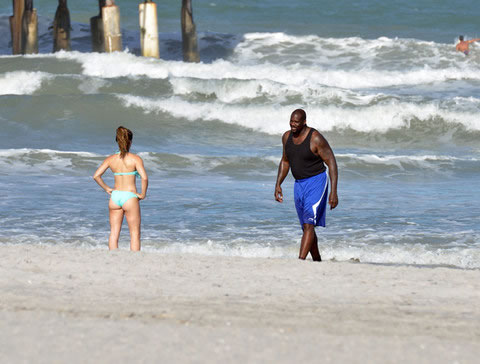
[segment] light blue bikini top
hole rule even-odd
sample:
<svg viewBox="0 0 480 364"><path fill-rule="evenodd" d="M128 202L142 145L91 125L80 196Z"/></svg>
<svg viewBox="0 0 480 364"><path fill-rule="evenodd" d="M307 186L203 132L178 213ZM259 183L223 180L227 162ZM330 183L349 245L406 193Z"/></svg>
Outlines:
<svg viewBox="0 0 480 364"><path fill-rule="evenodd" d="M134 171L130 172L122 172L114 173L114 175L134 175L140 177L141 177L138 171Z"/></svg>
<svg viewBox="0 0 480 364"><path fill-rule="evenodd" d="M115 175L134 175L138 177L141 177L139 173L137 172L139 171L134 171L130 172L122 172L112 173ZM114 153L116 154L120 154L119 150L118 152Z"/></svg>

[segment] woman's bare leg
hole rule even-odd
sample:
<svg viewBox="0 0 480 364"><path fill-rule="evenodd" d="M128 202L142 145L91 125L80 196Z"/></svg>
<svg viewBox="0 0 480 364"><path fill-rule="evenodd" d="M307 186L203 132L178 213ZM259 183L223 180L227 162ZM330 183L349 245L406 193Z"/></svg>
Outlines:
<svg viewBox="0 0 480 364"><path fill-rule="evenodd" d="M118 248L118 242L124 216L124 212L122 208L114 203L111 199L109 202L110 228L111 228L109 240L109 248L110 250Z"/></svg>
<svg viewBox="0 0 480 364"><path fill-rule="evenodd" d="M130 198L123 206L124 212L125 210L125 215L129 228L131 240L130 246L130 250L135 251L139 251L141 247L140 242L140 238L141 232L140 228L141 222L141 216L139 200L136 198Z"/></svg>

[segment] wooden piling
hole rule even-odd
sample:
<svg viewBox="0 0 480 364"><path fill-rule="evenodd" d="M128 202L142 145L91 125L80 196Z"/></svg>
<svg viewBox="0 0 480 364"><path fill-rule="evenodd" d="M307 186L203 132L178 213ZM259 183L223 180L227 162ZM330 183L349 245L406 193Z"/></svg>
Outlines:
<svg viewBox="0 0 480 364"><path fill-rule="evenodd" d="M22 48L22 54L33 54L38 53L38 21L37 10L33 8L33 0L25 0L25 8L23 16L22 29L23 27Z"/></svg>
<svg viewBox="0 0 480 364"><path fill-rule="evenodd" d="M197 37L195 24L193 20L193 14L191 0L182 0L181 18L182 34L183 53L183 57L184 61L189 62L198 62L200 61L197 43Z"/></svg>
<svg viewBox="0 0 480 364"><path fill-rule="evenodd" d="M120 11L118 6L116 6L113 0L106 0L106 5L102 9L102 13L104 36L104 42L105 52L122 51L122 38L120 24Z"/></svg>
<svg viewBox="0 0 480 364"><path fill-rule="evenodd" d="M99 15L90 18L90 22L92 41L92 52L105 52L104 41L103 21L102 16L102 9L105 5L106 1L104 0L99 0Z"/></svg>
<svg viewBox="0 0 480 364"><path fill-rule="evenodd" d="M62 50L71 50L70 41L70 35L71 25L69 13L67 5L67 0L59 0L59 4L57 8L54 20L53 26L53 30L54 42L53 51L56 52Z"/></svg>
<svg viewBox="0 0 480 364"><path fill-rule="evenodd" d="M139 12L140 34L141 52L142 56L149 57L159 58L158 24L157 21L157 9L156 4L152 1L146 1L143 3L139 4Z"/></svg>
<svg viewBox="0 0 480 364"><path fill-rule="evenodd" d="M25 0L12 0L13 6L13 16L10 17L10 22L12 45L12 54L16 55L17 54L22 54L22 50L23 46L22 42L23 38L23 16L25 5Z"/></svg>

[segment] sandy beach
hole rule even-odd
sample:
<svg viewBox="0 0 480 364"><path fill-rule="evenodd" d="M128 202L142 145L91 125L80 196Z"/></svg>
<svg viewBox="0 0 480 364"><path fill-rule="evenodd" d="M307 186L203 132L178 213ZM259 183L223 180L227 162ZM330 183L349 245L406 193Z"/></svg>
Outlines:
<svg viewBox="0 0 480 364"><path fill-rule="evenodd" d="M194 255L169 255L152 252L131 253L125 250L114 251L59 247L2 245L1 249L0 272L0 363L34 362L39 363L131 362L220 363L270 362L275 363L307 362L392 363L476 363L480 354L480 270L375 265L350 262L304 262L293 259L274 259L200 256Z"/></svg>

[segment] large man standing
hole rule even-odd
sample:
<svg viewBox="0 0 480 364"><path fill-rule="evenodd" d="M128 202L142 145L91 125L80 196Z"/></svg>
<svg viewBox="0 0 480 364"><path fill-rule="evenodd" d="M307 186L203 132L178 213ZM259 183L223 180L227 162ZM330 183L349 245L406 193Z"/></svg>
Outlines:
<svg viewBox="0 0 480 364"><path fill-rule="evenodd" d="M291 130L284 133L282 138L283 146L283 154L279 165L274 197L279 202L283 202L283 195L281 185L288 173L290 168L295 179L294 196L297 213L303 230L299 258L304 260L310 251L313 261L322 261L318 248L318 243L315 231L315 226L325 226L325 221L328 187L328 179L325 164L328 166L331 184L331 189L328 200L331 210L338 205L337 186L338 174L335 156L326 139L316 130L306 125L306 114L304 110L298 109L291 114L290 123Z"/></svg>

